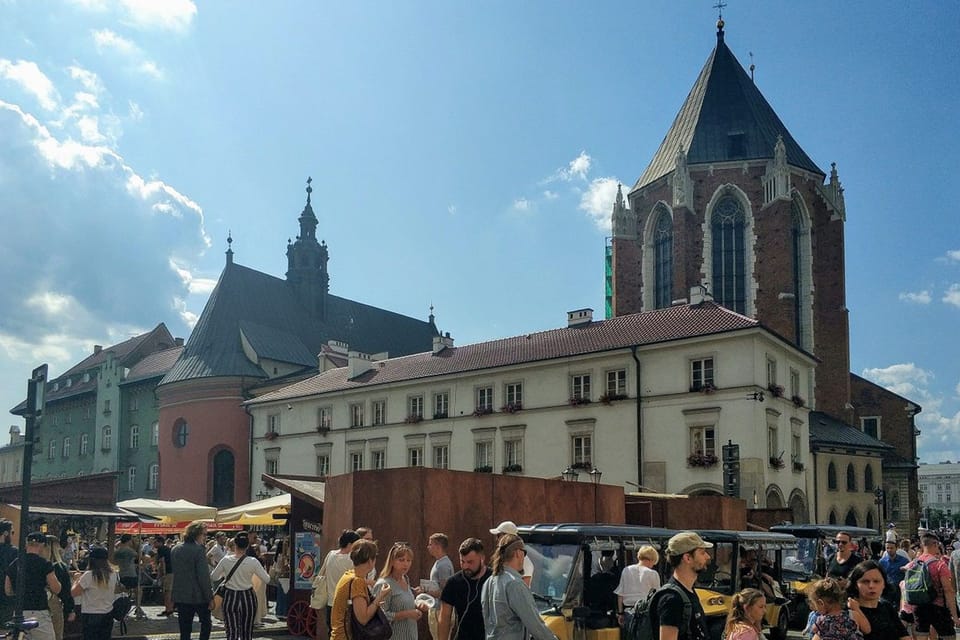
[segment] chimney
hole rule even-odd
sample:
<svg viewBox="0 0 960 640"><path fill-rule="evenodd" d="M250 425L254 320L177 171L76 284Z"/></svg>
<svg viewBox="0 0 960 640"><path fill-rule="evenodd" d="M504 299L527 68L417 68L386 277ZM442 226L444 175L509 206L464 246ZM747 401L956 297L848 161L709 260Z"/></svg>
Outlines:
<svg viewBox="0 0 960 640"><path fill-rule="evenodd" d="M102 350L102 345L94 345L94 350L93 354L95 355L99 354Z"/></svg>
<svg viewBox="0 0 960 640"><path fill-rule="evenodd" d="M183 347L184 345L184 338L182 337L176 337L175 340L175 346L178 347Z"/></svg>
<svg viewBox="0 0 960 640"><path fill-rule="evenodd" d="M22 437L19 425L11 425L9 429L9 433L10 437L9 444L17 444L22 442Z"/></svg>
<svg viewBox="0 0 960 640"><path fill-rule="evenodd" d="M568 312L568 328L583 326L589 325L592 321L593 308L586 308Z"/></svg>
<svg viewBox="0 0 960 640"><path fill-rule="evenodd" d="M349 379L353 379L374 368L373 364L373 360L371 356L357 351L348 351L348 357Z"/></svg>
<svg viewBox="0 0 960 640"><path fill-rule="evenodd" d="M454 347L454 342L449 332L433 337L433 346L432 351L434 355L438 354L445 349Z"/></svg>
<svg viewBox="0 0 960 640"><path fill-rule="evenodd" d="M706 301L712 301L713 299L706 286L702 285L697 285L690 288L690 304L693 305L700 304Z"/></svg>

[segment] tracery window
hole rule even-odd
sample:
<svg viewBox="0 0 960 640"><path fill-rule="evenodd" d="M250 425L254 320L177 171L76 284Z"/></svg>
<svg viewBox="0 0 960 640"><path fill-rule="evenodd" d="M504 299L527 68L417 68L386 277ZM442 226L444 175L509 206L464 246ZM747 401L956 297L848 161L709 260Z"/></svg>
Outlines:
<svg viewBox="0 0 960 640"><path fill-rule="evenodd" d="M742 205L735 197L727 195L720 198L713 210L711 220L712 246L713 296L718 303L732 310L742 314L746 312L745 234L745 213Z"/></svg>
<svg viewBox="0 0 960 640"><path fill-rule="evenodd" d="M672 291L673 272L672 257L672 218L668 212L660 208L653 233L654 261L654 272L655 276L654 283L655 308L665 308L671 305L673 296Z"/></svg>

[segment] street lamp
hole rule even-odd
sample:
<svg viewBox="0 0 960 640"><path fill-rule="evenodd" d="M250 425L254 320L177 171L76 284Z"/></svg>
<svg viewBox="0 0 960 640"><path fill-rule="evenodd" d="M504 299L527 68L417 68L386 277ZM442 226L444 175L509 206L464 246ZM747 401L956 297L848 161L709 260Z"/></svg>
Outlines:
<svg viewBox="0 0 960 640"><path fill-rule="evenodd" d="M569 482L573 482L577 480L579 475L579 471L569 466L561 473L562 480Z"/></svg>
<svg viewBox="0 0 960 640"><path fill-rule="evenodd" d="M594 468L589 472L589 476L594 485L599 485L601 479L602 473L598 468Z"/></svg>
<svg viewBox="0 0 960 640"><path fill-rule="evenodd" d="M882 510L885 500L885 491L879 486L874 490L875 502L877 506L877 514L878 532L882 537L883 533L883 522L884 520Z"/></svg>

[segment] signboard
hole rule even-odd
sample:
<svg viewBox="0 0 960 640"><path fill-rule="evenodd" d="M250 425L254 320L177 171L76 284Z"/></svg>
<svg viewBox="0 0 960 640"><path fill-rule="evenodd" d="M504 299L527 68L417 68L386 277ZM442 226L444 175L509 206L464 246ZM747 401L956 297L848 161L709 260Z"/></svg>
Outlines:
<svg viewBox="0 0 960 640"><path fill-rule="evenodd" d="M312 588L312 581L320 568L320 564L323 560L318 542L319 536L310 531L297 531L295 535L295 564L293 568L294 589L303 589L308 590Z"/></svg>
<svg viewBox="0 0 960 640"><path fill-rule="evenodd" d="M118 535L122 534L141 535L171 535L182 534L187 525L192 521L185 521L180 523L170 524L164 524L157 522L150 523L128 522L117 522L115 525L115 533ZM244 526L237 524L219 524L212 522L207 524L209 532L217 531L234 532L243 530Z"/></svg>

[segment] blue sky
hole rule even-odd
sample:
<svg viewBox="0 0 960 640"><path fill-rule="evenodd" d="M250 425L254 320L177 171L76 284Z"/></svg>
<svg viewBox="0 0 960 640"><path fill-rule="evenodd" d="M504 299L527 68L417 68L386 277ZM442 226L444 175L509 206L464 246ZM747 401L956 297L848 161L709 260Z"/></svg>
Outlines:
<svg viewBox="0 0 960 640"><path fill-rule="evenodd" d="M59 374L90 351L165 322L174 334L186 336L222 268L229 229L238 263L282 277L287 238L296 235L306 176L312 176L319 234L330 246L331 291L424 319L433 303L439 326L461 344L564 325L566 311L586 306L603 310L603 248L615 184L632 184L648 164L716 41L714 2L314 2L248 3L180 0L78 0L52 3L0 0L0 341L0 405L7 409L23 398L30 369L43 361ZM953 337L960 321L960 237L950 196L960 166L960 126L955 122L960 88L960 4L953 2L731 2L725 11L727 43L745 67L753 54L758 85L802 147L825 171L835 161L847 193L846 262L852 369L921 403L921 460L960 460L960 349Z"/></svg>

